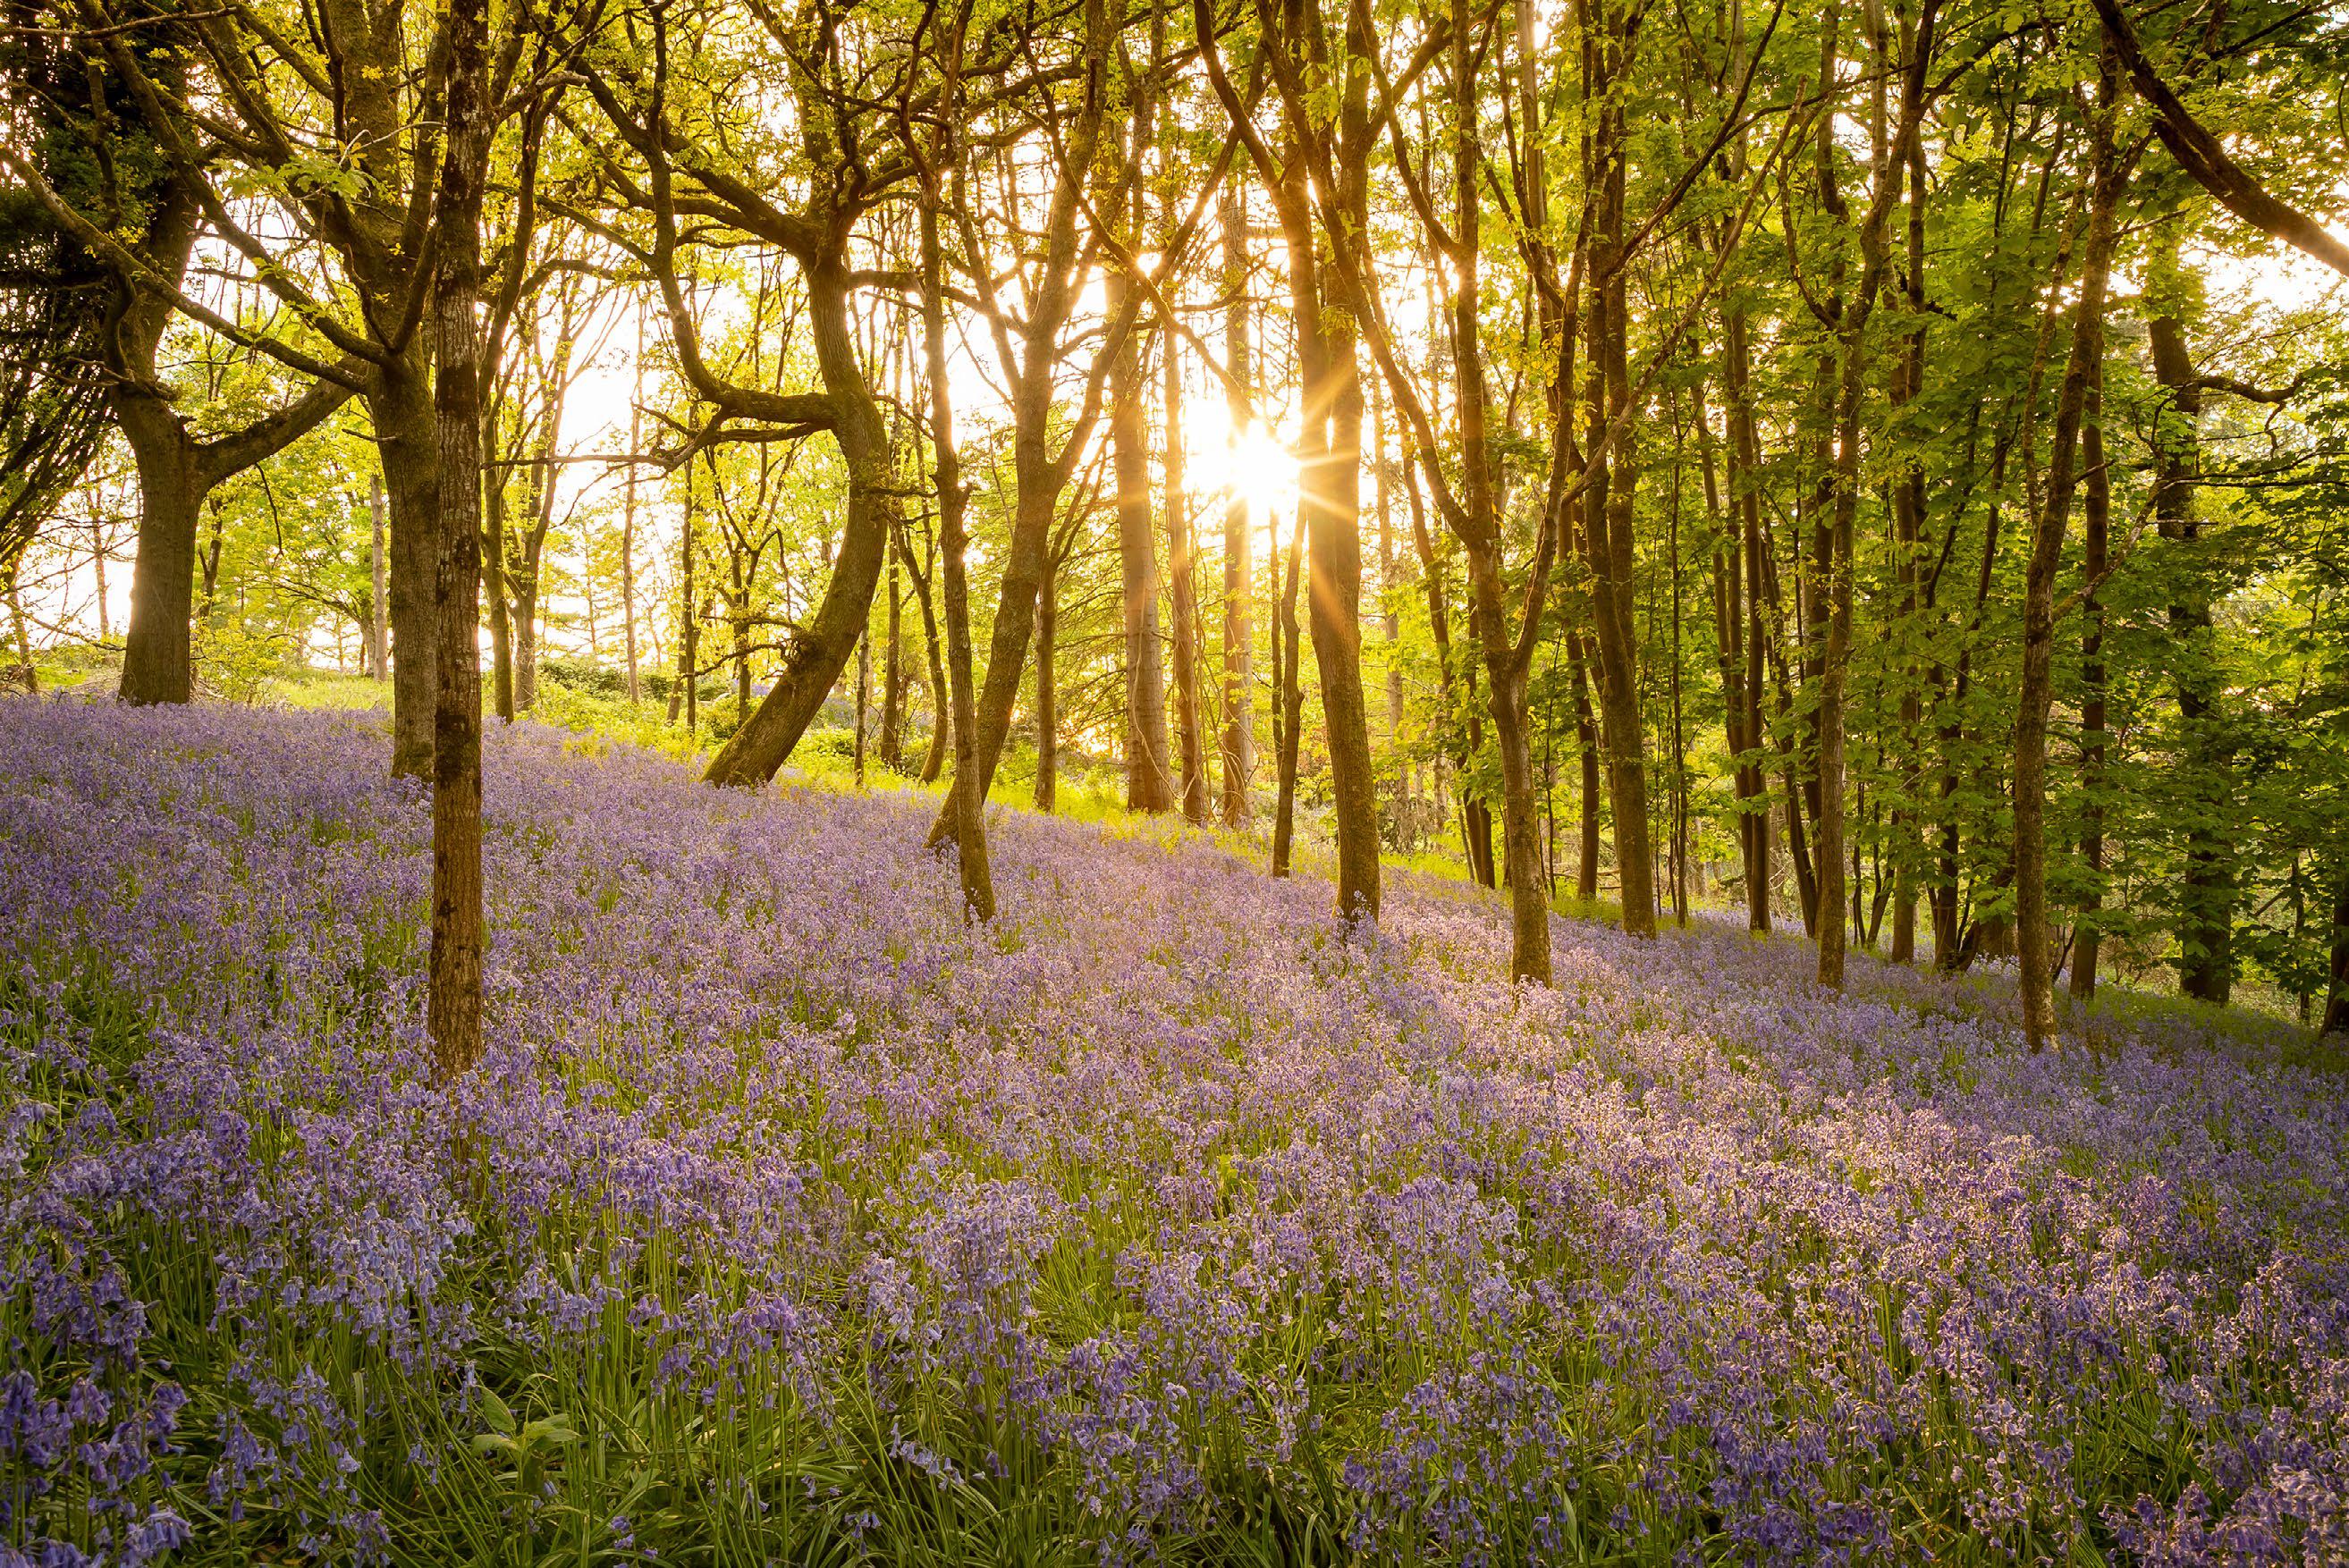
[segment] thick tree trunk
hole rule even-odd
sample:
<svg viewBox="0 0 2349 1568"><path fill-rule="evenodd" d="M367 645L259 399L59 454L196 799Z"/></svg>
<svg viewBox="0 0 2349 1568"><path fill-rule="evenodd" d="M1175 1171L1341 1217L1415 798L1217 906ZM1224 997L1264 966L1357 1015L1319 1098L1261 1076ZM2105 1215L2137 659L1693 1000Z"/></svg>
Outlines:
<svg viewBox="0 0 2349 1568"><path fill-rule="evenodd" d="M201 470L196 446L181 418L162 398L131 389L115 392L117 419L132 450L140 481L140 509L129 624L119 696L130 704L179 704L190 701L193 686L191 636L198 519L203 497L210 487Z"/></svg>

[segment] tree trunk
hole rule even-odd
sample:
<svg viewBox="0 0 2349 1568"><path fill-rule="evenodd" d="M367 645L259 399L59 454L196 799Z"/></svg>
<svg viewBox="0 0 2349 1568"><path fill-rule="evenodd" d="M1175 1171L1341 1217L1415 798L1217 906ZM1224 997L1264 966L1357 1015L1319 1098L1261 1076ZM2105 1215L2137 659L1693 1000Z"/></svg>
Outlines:
<svg viewBox="0 0 2349 1568"><path fill-rule="evenodd" d="M623 603L626 695L632 707L641 700L636 610L635 552L636 522L637 476L636 458L641 439L641 408L644 355L644 316L640 309L636 315L636 345L631 368L636 381L632 391L629 432L629 464L625 489L621 561L621 583Z"/></svg>
<svg viewBox="0 0 2349 1568"><path fill-rule="evenodd" d="M2102 354L2105 293L2116 238L2116 208L2124 177L2112 144L2112 117L2118 87L2109 46L2100 64L2104 86L2102 105L2092 121L2094 183L2071 348L2058 398L2045 494L2034 521L2025 586L2022 667L2015 728L2013 870L2016 935L2023 1026L2031 1048L2037 1052L2054 1037L2053 959L2046 884L2044 807L2047 724L2053 698L2054 590L2075 485L2075 463L2089 388Z"/></svg>
<svg viewBox="0 0 2349 1568"><path fill-rule="evenodd" d="M389 511L391 558L389 597L393 667L393 773L401 777L425 778L431 776L438 696L437 584L441 530L440 451L426 333L418 333L407 352L378 368L367 398L377 441Z"/></svg>
<svg viewBox="0 0 2349 1568"><path fill-rule="evenodd" d="M886 579L886 630L884 652L883 710L878 746L881 765L894 774L903 772L903 730L906 691L902 641L901 531L892 529L888 550Z"/></svg>
<svg viewBox="0 0 2349 1568"><path fill-rule="evenodd" d="M849 323L849 301L854 286L850 259L838 249L827 251L803 270L807 294L805 315L834 418L833 429L848 480L848 498L841 541L823 597L799 634L789 639L769 693L712 760L704 778L714 784L756 789L772 779L835 685L866 628L898 505L895 493L895 455L862 366Z"/></svg>
<svg viewBox="0 0 2349 1568"><path fill-rule="evenodd" d="M508 532L506 525L508 469L492 470L484 486L485 521L482 555L483 589L489 611L492 661L492 684L494 711L500 719L511 723L516 713L513 665L513 619L505 565L508 556ZM493 433L503 421L498 418L494 405L487 422Z"/></svg>
<svg viewBox="0 0 2349 1568"><path fill-rule="evenodd" d="M367 632L367 674L373 680L383 683L389 679L386 535L386 508L381 477L370 476L371 552L370 555L371 617Z"/></svg>
<svg viewBox="0 0 2349 1568"><path fill-rule="evenodd" d="M1253 629L1252 542L1249 498L1236 484L1226 500L1224 517L1225 613L1223 635L1225 724L1222 750L1222 819L1226 828L1245 827L1250 817L1248 789L1255 765L1252 673ZM1229 382L1226 387L1227 420L1235 446L1245 439L1249 418L1252 351L1249 296L1247 290L1249 262L1243 188L1237 173L1226 182L1220 200L1219 213L1226 298L1224 335Z"/></svg>
<svg viewBox="0 0 2349 1568"><path fill-rule="evenodd" d="M2328 1037L2349 1030L2349 869L2343 870L2333 911L2327 1003L2320 1031Z"/></svg>
<svg viewBox="0 0 2349 1568"><path fill-rule="evenodd" d="M1180 795L1185 817L1194 824L1206 824L1208 810L1201 724L1195 542L1189 500L1185 487L1180 342L1171 330L1164 334L1164 438L1163 486L1170 572L1173 668L1180 766Z"/></svg>
<svg viewBox="0 0 2349 1568"><path fill-rule="evenodd" d="M946 344L943 263L938 232L938 194L934 184L924 194L920 218L923 277L923 314L935 480L939 511L941 572L947 632L947 661L956 740L955 841L966 919L981 923L992 920L996 903L984 828L985 789L964 786L978 779L971 642L965 570L967 490L962 483L954 431Z"/></svg>
<svg viewBox="0 0 2349 1568"><path fill-rule="evenodd" d="M434 398L443 509L434 594L438 645L433 762L433 893L428 1011L435 1078L445 1084L471 1070L481 1057L482 947L481 700L478 649L481 452L481 332L475 317L481 287L480 222L492 115L487 94L486 0L452 0L448 15L447 140L436 218L439 232L431 309L437 372Z"/></svg>
<svg viewBox="0 0 2349 1568"><path fill-rule="evenodd" d="M1586 906L1595 903L1599 896L1601 843L1599 808L1603 789L1598 723L1591 700L1587 639L1577 634L1569 638L1569 658L1573 672L1576 700L1576 730L1578 758L1578 794L1577 898Z"/></svg>
<svg viewBox="0 0 2349 1568"><path fill-rule="evenodd" d="M22 603L19 578L22 556L20 552L7 560L5 573L5 599L11 616L13 635L28 695L37 696L40 690L38 676Z"/></svg>
<svg viewBox="0 0 2349 1568"><path fill-rule="evenodd" d="M140 481L140 511L129 624L119 692L122 700L134 705L186 703L192 694L191 626L198 518L207 485L200 469L196 447L180 417L162 397L119 388L113 397L119 422L132 450Z"/></svg>
<svg viewBox="0 0 2349 1568"><path fill-rule="evenodd" d="M1123 750L1128 809L1163 812L1173 805L1174 783L1169 757L1160 620L1160 582L1151 498L1142 337L1134 333L1117 348L1109 377L1109 427L1112 455L1121 576L1124 710ZM1131 251L1139 252L1144 243L1141 195L1141 160L1152 133L1154 108L1146 78L1128 74L1131 108L1123 166L1106 222ZM1135 286L1121 270L1112 269L1106 279L1107 305L1112 314L1132 306L1126 296Z"/></svg>
<svg viewBox="0 0 2349 1568"><path fill-rule="evenodd" d="M913 582L923 624L932 711L931 738L918 777L920 783L932 784L942 775L945 760L954 745L954 727L949 687L944 666L944 643L937 625L936 610L931 594L931 575L935 569L935 555L930 568L916 569L909 552L903 559Z"/></svg>
<svg viewBox="0 0 2349 1568"><path fill-rule="evenodd" d="M2103 657L2105 610L2095 586L2109 569L2110 488L2101 427L2103 371L2101 359L2091 366L2081 438L2085 541L2083 568L2090 587L2084 603L2081 786L2085 798L2080 854L2091 880L2075 930L2069 980L2070 994L2084 1001L2095 995L2099 961L2105 814L2101 799L2106 758L2106 672Z"/></svg>
<svg viewBox="0 0 2349 1568"><path fill-rule="evenodd" d="M1293 815L1302 707L1298 622L1296 616L1300 572L1300 552L1306 530L1301 509L1291 527L1285 581L1278 550L1268 551L1268 571L1278 592L1278 609L1274 622L1272 653L1278 681L1274 718L1277 758L1277 796L1271 853L1271 875L1281 878L1289 875L1293 833Z"/></svg>
<svg viewBox="0 0 2349 1568"><path fill-rule="evenodd" d="M2177 908L2179 987L2185 995L2215 1003L2227 1002L2231 991L2234 881L2230 846L2237 794L2234 760L2227 743L2224 696L2214 660L2209 568L2201 552L2196 494L2200 465L2199 426L2204 398L2178 315L2167 313L2147 321L2154 370L2170 407L2158 423L2156 435L2154 506L2158 533L2183 559L2170 579L2181 585L2168 611L2175 693L2186 745L2182 775L2192 791L2185 820L2186 865ZM2165 247L2156 267L2175 269L2174 251Z"/></svg>
<svg viewBox="0 0 2349 1568"><path fill-rule="evenodd" d="M1657 917L1633 613L1633 521L1637 463L1628 373L1628 281L1618 261L1624 242L1626 128L1615 84L1628 68L1628 27L1622 12L1605 6L1606 30L1586 45L1585 60L1592 98L1604 104L1592 141L1596 184L1586 315L1589 344L1588 451L1610 419L1621 421L1619 437L1592 460L1601 466L1587 491L1585 533L1599 668L1599 710L1615 835L1622 928L1633 935L1654 935Z"/></svg>
<svg viewBox="0 0 2349 1568"><path fill-rule="evenodd" d="M1058 721L1056 685L1057 584L1058 556L1048 555L1039 591L1035 636L1036 690L1035 700L1038 738L1038 763L1033 799L1036 809L1048 814L1057 808L1057 732Z"/></svg>

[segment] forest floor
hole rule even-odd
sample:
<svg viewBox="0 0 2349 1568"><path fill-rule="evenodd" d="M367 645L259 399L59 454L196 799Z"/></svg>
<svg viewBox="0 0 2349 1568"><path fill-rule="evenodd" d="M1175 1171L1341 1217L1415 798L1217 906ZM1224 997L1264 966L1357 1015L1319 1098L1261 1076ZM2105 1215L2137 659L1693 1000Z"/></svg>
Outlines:
<svg viewBox="0 0 2349 1568"><path fill-rule="evenodd" d="M2125 996L2070 1020L2067 1049L2023 1051L2003 982L1939 978L1861 959L1840 995L1810 985L1806 949L1706 923L1647 942L1561 919L1556 989L1506 985L1505 907L1455 882L1397 877L1376 930L1342 937L1317 881L1280 882L1180 829L1002 814L992 825L999 918L967 928L951 868L921 849L926 802L885 792L707 790L672 759L532 725L488 741L489 1064L450 1093L424 1083L420 1015L429 814L417 788L385 779L382 716L9 700L0 735L0 1563L341 1561L417 1563L2301 1562L2349 1555L2349 1096L2276 1021Z"/></svg>

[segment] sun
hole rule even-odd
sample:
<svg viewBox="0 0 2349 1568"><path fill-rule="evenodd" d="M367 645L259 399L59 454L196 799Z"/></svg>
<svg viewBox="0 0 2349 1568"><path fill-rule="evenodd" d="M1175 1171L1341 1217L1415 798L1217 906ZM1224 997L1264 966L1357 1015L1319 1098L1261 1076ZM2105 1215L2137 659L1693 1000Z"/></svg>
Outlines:
<svg viewBox="0 0 2349 1568"><path fill-rule="evenodd" d="M1251 421L1245 430L1225 444L1223 471L1218 477L1220 487L1246 500L1256 516L1285 514L1296 505L1298 468L1294 455L1257 421Z"/></svg>

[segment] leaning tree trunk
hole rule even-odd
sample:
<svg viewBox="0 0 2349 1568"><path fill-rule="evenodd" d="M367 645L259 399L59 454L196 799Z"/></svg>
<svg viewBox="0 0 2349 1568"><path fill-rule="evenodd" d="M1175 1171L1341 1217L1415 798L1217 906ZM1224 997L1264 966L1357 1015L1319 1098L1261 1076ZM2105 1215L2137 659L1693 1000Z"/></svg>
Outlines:
<svg viewBox="0 0 2349 1568"><path fill-rule="evenodd" d="M848 499L842 537L823 595L804 626L789 641L768 695L711 761L704 778L714 784L756 789L771 779L838 681L866 627L898 504L895 493L895 455L857 352L849 323L849 299L854 285L848 256L834 249L806 268L806 314L833 417L833 429L848 476Z"/></svg>

